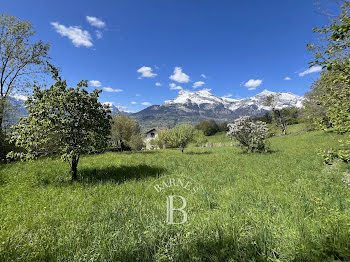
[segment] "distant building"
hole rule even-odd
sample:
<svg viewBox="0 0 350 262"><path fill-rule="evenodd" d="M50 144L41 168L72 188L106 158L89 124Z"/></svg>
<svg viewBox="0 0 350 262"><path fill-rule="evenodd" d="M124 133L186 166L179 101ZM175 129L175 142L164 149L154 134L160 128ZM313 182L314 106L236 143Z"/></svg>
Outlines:
<svg viewBox="0 0 350 262"><path fill-rule="evenodd" d="M158 133L162 130L165 130L165 128L153 128L149 130L150 131L145 132L145 137L144 141L146 145L146 149L151 149L155 148L150 144L150 141L158 137Z"/></svg>

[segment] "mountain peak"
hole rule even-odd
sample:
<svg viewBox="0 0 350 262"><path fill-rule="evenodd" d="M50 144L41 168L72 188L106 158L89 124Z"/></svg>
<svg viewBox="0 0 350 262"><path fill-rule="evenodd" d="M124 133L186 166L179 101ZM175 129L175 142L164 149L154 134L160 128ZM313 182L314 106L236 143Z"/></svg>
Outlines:
<svg viewBox="0 0 350 262"><path fill-rule="evenodd" d="M274 92L270 91L266 89L264 90L258 94L256 95L260 95L267 96L277 94Z"/></svg>
<svg viewBox="0 0 350 262"><path fill-rule="evenodd" d="M179 91L177 98L169 100L166 100L163 104L163 105L176 104L188 104L188 103L200 105L203 104L207 104L222 103L223 99L216 96L210 93L210 90L206 89L201 90L197 91L193 91L183 90Z"/></svg>

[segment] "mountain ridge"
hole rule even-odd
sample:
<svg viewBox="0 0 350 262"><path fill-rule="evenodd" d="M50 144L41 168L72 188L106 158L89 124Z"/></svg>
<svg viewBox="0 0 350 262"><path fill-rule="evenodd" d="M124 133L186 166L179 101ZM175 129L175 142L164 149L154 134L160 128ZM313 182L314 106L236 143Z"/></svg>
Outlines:
<svg viewBox="0 0 350 262"><path fill-rule="evenodd" d="M161 126L172 127L177 124L187 122L196 123L202 120L214 119L220 122L231 121L241 116L246 115L254 117L260 116L271 109L263 104L269 95L276 95L276 108L296 107L301 108L302 106L303 97L292 93L274 92L265 90L255 96L239 99L234 99L225 97L221 97L211 94L209 90L205 90L191 91L181 90L176 98L164 101L161 105L153 105L129 115L139 121L142 127L148 127Z"/></svg>

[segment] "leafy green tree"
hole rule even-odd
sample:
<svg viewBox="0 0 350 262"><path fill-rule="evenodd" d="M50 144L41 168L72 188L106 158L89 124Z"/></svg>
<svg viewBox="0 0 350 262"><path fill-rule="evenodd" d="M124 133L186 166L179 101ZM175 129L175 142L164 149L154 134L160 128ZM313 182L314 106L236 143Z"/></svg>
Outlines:
<svg viewBox="0 0 350 262"><path fill-rule="evenodd" d="M0 17L0 130L2 127L5 111L8 105L8 98L13 91L17 92L21 92L28 82L29 79L40 73L46 72L45 61L48 57L49 44L45 44L40 40L33 43L30 40L35 33L31 23L27 21L23 21L13 16L6 14L2 14Z"/></svg>
<svg viewBox="0 0 350 262"><path fill-rule="evenodd" d="M323 67L323 71L321 75L322 87L322 91L317 98L325 108L329 122L337 132L349 134L350 128L350 41L350 0L343 1L340 15L333 19L330 24L321 28L315 28L314 31L322 35L318 44L309 44L308 47L314 54L315 60L310 63L313 66L318 65ZM339 157L348 161L350 153L349 149L339 151ZM346 145L350 145L350 140L348 137L348 141L341 144Z"/></svg>
<svg viewBox="0 0 350 262"><path fill-rule="evenodd" d="M135 150L140 150L144 146L140 126L137 121L133 119L128 116L119 114L119 115L112 119L111 138L113 148L114 147L121 148L121 144L131 148Z"/></svg>
<svg viewBox="0 0 350 262"><path fill-rule="evenodd" d="M88 86L86 80L81 81L76 88L67 88L67 82L61 79L56 68L50 65L50 67L55 84L46 89L42 89L38 86L34 86L33 94L26 102L28 113L28 117L21 119L18 124L13 127L13 134L12 139L18 147L22 147L25 151L21 153L15 153L9 154L9 157L20 157L23 159L31 159L52 154L57 154L61 155L62 159L68 162L71 168L72 180L77 180L77 169L79 161L81 155L103 151L106 148L110 132L110 111L98 101L100 90L95 90L90 93L83 88Z"/></svg>
<svg viewBox="0 0 350 262"><path fill-rule="evenodd" d="M311 44L307 47L314 52L315 60L311 62L311 65L319 65L321 66L326 70L322 73L320 81L322 84L320 87L321 91L318 97L323 106L326 108L326 114L334 128L341 133L345 133L350 131L350 119L349 117L350 111L350 30L350 1L347 0L342 3L340 15L334 19L332 21L330 25L320 28L316 28L313 30L321 35L320 42L319 44Z"/></svg>
<svg viewBox="0 0 350 262"><path fill-rule="evenodd" d="M205 134L203 135L209 136L213 135L220 131L220 128L218 124L213 120L206 121L204 120L202 121L201 121L194 127L199 130L200 130Z"/></svg>
<svg viewBox="0 0 350 262"><path fill-rule="evenodd" d="M255 117L254 120L257 121L261 121L266 123L267 124L271 124L273 122L273 118L270 112L266 112L263 116L259 117Z"/></svg>
<svg viewBox="0 0 350 262"><path fill-rule="evenodd" d="M296 107L287 107L282 109L281 108L281 113L284 117L287 124L287 125L291 125L298 124L301 120L301 109Z"/></svg>
<svg viewBox="0 0 350 262"><path fill-rule="evenodd" d="M229 130L228 126L228 122L222 122L218 124L219 130L219 132L227 132Z"/></svg>
<svg viewBox="0 0 350 262"><path fill-rule="evenodd" d="M156 145L160 148L181 148L181 151L184 152L184 150L190 142L194 142L196 134L198 135L198 134L194 128L189 124L181 124L172 129L164 130L160 132L159 133L157 138L152 141L152 145Z"/></svg>
<svg viewBox="0 0 350 262"><path fill-rule="evenodd" d="M193 139L193 143L194 141L195 146L199 147L204 145L204 144L208 142L208 140L204 134L201 130L197 130L197 128L194 132Z"/></svg>
<svg viewBox="0 0 350 262"><path fill-rule="evenodd" d="M325 90L325 82L320 78L313 83L311 87L311 91L307 92L304 96L303 104L303 108L301 114L302 121L305 123L308 130L325 129L329 128L332 126L329 119L326 114L327 110L326 106L321 102L321 98L324 94ZM323 72L323 74L327 72Z"/></svg>
<svg viewBox="0 0 350 262"><path fill-rule="evenodd" d="M128 144L132 150L140 150L145 147L145 144L143 136L141 133L136 133L132 135L128 143Z"/></svg>

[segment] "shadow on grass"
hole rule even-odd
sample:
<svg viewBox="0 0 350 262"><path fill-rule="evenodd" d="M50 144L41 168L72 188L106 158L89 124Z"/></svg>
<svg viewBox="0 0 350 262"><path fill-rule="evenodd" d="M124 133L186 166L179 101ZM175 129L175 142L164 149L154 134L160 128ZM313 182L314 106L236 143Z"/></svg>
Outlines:
<svg viewBox="0 0 350 262"><path fill-rule="evenodd" d="M157 177L164 173L166 169L158 167L150 166L142 164L135 166L113 166L101 168L83 168L78 171L79 177L79 182L86 183L112 182L117 183L121 183L125 182L129 180L141 180L145 179L149 177Z"/></svg>
<svg viewBox="0 0 350 262"><path fill-rule="evenodd" d="M193 155L206 155L211 154L213 153L208 151L202 152L186 152L185 150L184 154Z"/></svg>
<svg viewBox="0 0 350 262"><path fill-rule="evenodd" d="M238 152L237 153L237 154L248 155L269 155L274 154L280 152L280 150L275 150L269 149L268 151L264 152L247 152L242 150Z"/></svg>
<svg viewBox="0 0 350 262"><path fill-rule="evenodd" d="M159 153L155 150L149 150L145 151L135 151L125 152L123 153L130 154L154 154Z"/></svg>

